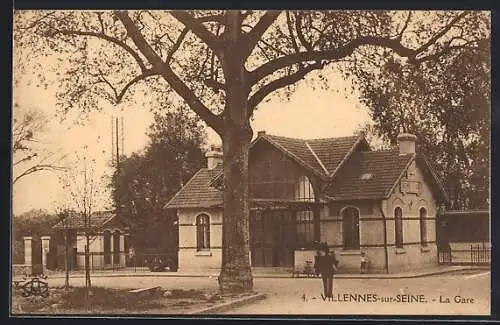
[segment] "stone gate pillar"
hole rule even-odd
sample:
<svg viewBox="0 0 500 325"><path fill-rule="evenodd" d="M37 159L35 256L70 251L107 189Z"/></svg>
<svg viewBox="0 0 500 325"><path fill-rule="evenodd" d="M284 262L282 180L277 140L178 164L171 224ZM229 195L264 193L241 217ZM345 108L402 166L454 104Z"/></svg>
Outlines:
<svg viewBox="0 0 500 325"><path fill-rule="evenodd" d="M114 235L111 231L110 233L110 259L111 265L113 265L115 264L114 251Z"/></svg>
<svg viewBox="0 0 500 325"><path fill-rule="evenodd" d="M125 253L125 237L123 233L121 235L120 233L120 238L119 257L119 262L120 266L125 266L126 263L125 258L126 258Z"/></svg>
<svg viewBox="0 0 500 325"><path fill-rule="evenodd" d="M24 256L25 272L29 275L31 275L32 271L32 237L30 236L25 236L24 239Z"/></svg>
<svg viewBox="0 0 500 325"><path fill-rule="evenodd" d="M47 260L47 256L50 250L50 236L41 236L42 244L42 264L45 271L47 268L48 261Z"/></svg>

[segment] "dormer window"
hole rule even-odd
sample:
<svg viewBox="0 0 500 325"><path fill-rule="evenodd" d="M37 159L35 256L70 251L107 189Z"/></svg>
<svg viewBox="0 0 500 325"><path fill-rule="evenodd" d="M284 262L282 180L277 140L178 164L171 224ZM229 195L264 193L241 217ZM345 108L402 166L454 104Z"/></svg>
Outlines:
<svg viewBox="0 0 500 325"><path fill-rule="evenodd" d="M361 180L367 180L371 179L373 175L370 173L363 173L360 177Z"/></svg>

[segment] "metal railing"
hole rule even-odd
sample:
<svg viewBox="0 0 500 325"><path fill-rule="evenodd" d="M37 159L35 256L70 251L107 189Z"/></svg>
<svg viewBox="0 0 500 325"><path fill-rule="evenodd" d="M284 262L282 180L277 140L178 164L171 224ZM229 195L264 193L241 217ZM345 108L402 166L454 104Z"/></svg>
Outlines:
<svg viewBox="0 0 500 325"><path fill-rule="evenodd" d="M491 246L481 243L483 244L471 244L470 247L457 249L453 249L450 247L444 248L440 248L438 252L439 264L460 265L487 265L491 264Z"/></svg>
<svg viewBox="0 0 500 325"><path fill-rule="evenodd" d="M138 272L143 272L150 271L154 272L169 271L177 271L177 255L170 252L166 253L146 253L131 255L127 254L124 252L116 253L90 252L89 259L89 263L91 272L102 271L111 271L115 272L119 271ZM73 270L80 271L85 270L85 252L76 252L76 264Z"/></svg>

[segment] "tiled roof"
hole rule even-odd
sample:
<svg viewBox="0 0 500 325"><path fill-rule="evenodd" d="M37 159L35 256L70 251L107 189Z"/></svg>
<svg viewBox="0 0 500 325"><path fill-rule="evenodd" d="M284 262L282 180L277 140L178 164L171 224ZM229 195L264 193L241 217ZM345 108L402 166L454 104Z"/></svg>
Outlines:
<svg viewBox="0 0 500 325"><path fill-rule="evenodd" d="M331 175L335 170L346 156L360 138L359 136L348 136L350 137L345 137L322 139L316 139L307 141L316 154Z"/></svg>
<svg viewBox="0 0 500 325"><path fill-rule="evenodd" d="M222 172L222 167L216 167L218 168L210 169L204 168L199 170L186 184L165 206L164 208L173 208L200 207L206 208L223 204L223 193L216 188L209 185L213 178Z"/></svg>
<svg viewBox="0 0 500 325"><path fill-rule="evenodd" d="M386 198L410 162L416 157L412 154L400 155L399 150L351 152L358 141L365 141L363 137L358 136L324 139L304 140L268 135L261 135L254 143L265 139L295 159L306 168L308 168L325 177L324 180L330 183L324 192L326 200L373 199ZM223 175L221 166L211 170L205 168L198 171L188 183L166 204L164 208L194 208L220 206L223 202L223 192L216 187L222 184ZM424 164L424 170L430 177L430 181L437 194L445 196L444 190L428 164ZM336 175L331 174L340 167ZM417 164L424 158L417 158ZM325 176L334 176L331 179ZM341 165L346 158L346 163Z"/></svg>
<svg viewBox="0 0 500 325"><path fill-rule="evenodd" d="M340 137L336 138L314 139L309 140L292 138L270 135L262 135L262 137L268 140L278 147L291 155L304 165L315 171L315 172L324 176L330 176L335 170L341 162L358 140L359 136Z"/></svg>
<svg viewBox="0 0 500 325"><path fill-rule="evenodd" d="M335 200L350 199L366 199L385 198L408 165L413 160L414 156L410 154L404 155L400 155L398 151L392 150L388 151L379 151L359 152L353 153L348 162L339 172L333 181L328 187L325 194Z"/></svg>
<svg viewBox="0 0 500 325"><path fill-rule="evenodd" d="M118 224L125 227L129 224L124 220L118 220L114 212L108 211L101 211L92 213L90 220L90 224L91 228L95 229L103 227L108 224L112 221L117 221ZM86 228L86 221L83 214L77 213L73 213L53 226L53 228L58 229L81 229Z"/></svg>

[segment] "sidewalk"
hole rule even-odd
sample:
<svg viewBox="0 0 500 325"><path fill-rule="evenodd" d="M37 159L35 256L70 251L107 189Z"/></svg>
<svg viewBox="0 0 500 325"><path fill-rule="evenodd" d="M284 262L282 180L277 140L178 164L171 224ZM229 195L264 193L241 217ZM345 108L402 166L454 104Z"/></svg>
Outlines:
<svg viewBox="0 0 500 325"><path fill-rule="evenodd" d="M487 271L492 269L487 266L436 266L417 270L397 273L383 274L337 274L335 277L339 279L389 279L412 278L429 276L448 273L464 271L477 271L482 270ZM165 272L153 272L140 270L134 272L133 270L123 270L119 271L106 271L92 272L91 277L202 277L217 278L219 273L216 271L209 272L191 271ZM253 271L253 278L292 278L292 274L281 270L266 270L259 269ZM59 272L51 272L47 274L49 278L55 279L60 278L64 278L66 274ZM85 276L83 271L70 272L70 278L82 278ZM302 279L307 277L301 276Z"/></svg>

